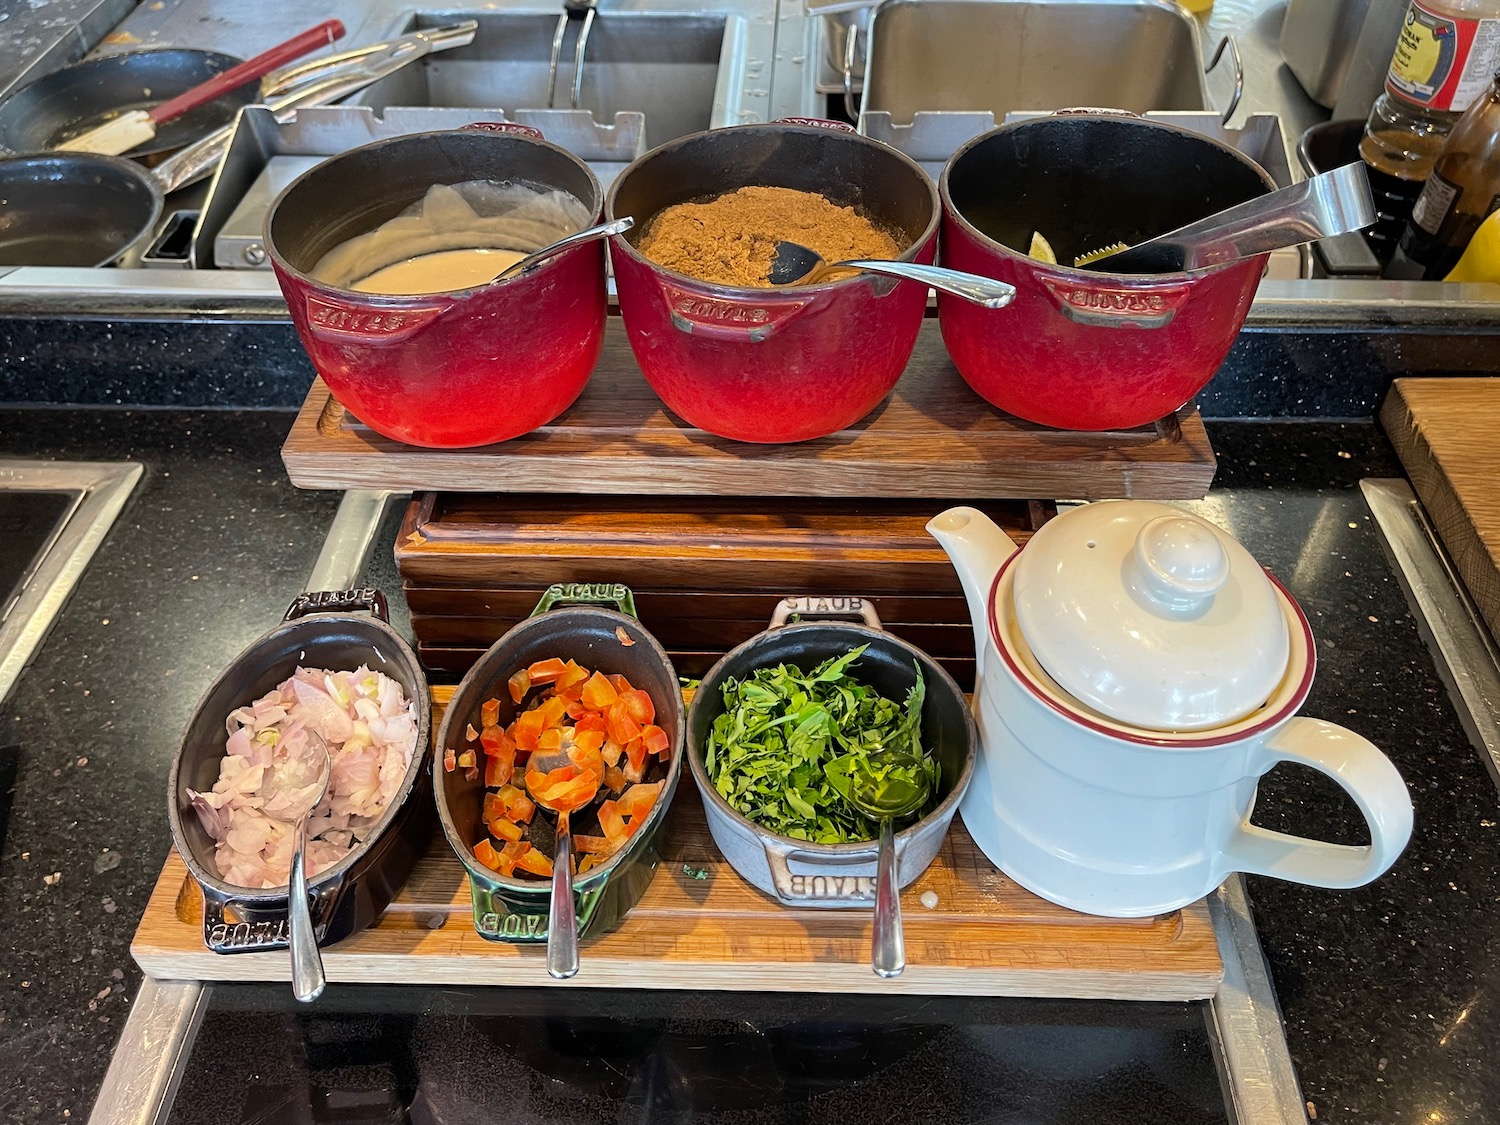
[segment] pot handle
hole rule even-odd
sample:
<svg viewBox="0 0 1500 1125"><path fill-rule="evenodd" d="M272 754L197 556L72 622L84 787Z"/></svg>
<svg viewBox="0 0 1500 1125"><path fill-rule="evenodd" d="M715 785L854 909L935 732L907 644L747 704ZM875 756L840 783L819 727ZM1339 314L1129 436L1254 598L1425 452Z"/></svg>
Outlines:
<svg viewBox="0 0 1500 1125"><path fill-rule="evenodd" d="M518 135L535 140L544 140L543 133L535 127L513 122L474 122L460 128L458 132L483 132Z"/></svg>
<svg viewBox="0 0 1500 1125"><path fill-rule="evenodd" d="M781 299L760 306L748 300L725 299L694 293L664 281L659 282L674 327L685 334L715 340L757 343L768 339L812 304L814 297L792 300Z"/></svg>
<svg viewBox="0 0 1500 1125"><path fill-rule="evenodd" d="M1225 857L1230 869L1328 888L1351 888L1367 884L1389 869L1409 841L1414 820L1411 799L1404 780L1389 759L1372 743L1346 728L1321 720L1299 717L1291 720L1265 743L1266 769L1282 761L1308 766L1331 777L1352 797L1368 824L1372 843L1364 846L1341 845L1279 833L1250 824L1247 816L1225 848Z"/></svg>
<svg viewBox="0 0 1500 1125"><path fill-rule="evenodd" d="M314 613L367 611L384 623L389 623L389 611L386 597L378 588L369 587L348 590L305 592L299 595L291 604L283 617L283 621L292 621Z"/></svg>
<svg viewBox="0 0 1500 1125"><path fill-rule="evenodd" d="M1204 69L1205 74L1214 70L1218 65L1227 48L1234 71L1234 88L1229 104L1221 115L1221 124L1226 125L1239 106L1244 90L1245 70L1241 54L1236 40L1231 36L1226 35L1219 42L1211 60Z"/></svg>
<svg viewBox="0 0 1500 1125"><path fill-rule="evenodd" d="M857 134L857 129L847 123L829 119L810 117L791 116L777 119L773 124L780 124L820 128L838 132Z"/></svg>
<svg viewBox="0 0 1500 1125"><path fill-rule="evenodd" d="M874 905L876 878L872 876L856 876L836 870L826 874L794 874L789 863L794 859L813 864L830 864L826 858L766 837L762 842L776 897L783 905L822 908L842 908ZM875 862L878 854L877 845L872 843L870 849L842 856L836 861L840 867L852 863Z"/></svg>
<svg viewBox="0 0 1500 1125"><path fill-rule="evenodd" d="M623 584L595 583L555 583L547 588L530 617L537 617L559 606L586 604L611 606L629 617L638 619L632 591Z"/></svg>
<svg viewBox="0 0 1500 1125"><path fill-rule="evenodd" d="M274 916L250 920L230 921L226 915L226 908L234 905L236 901L233 897L221 898L204 887L203 938L206 947L218 954L280 950L288 948L290 935L289 919L285 911ZM314 891L311 906L314 934L319 945L324 940L342 887L341 881Z"/></svg>
<svg viewBox="0 0 1500 1125"><path fill-rule="evenodd" d="M392 308L374 304L366 306L346 303L325 292L313 292L304 296L307 331L316 338L335 345L363 344L376 346L403 341L417 333L431 321L452 307L449 302Z"/></svg>
<svg viewBox="0 0 1500 1125"><path fill-rule="evenodd" d="M873 603L868 599L857 596L841 595L835 596L801 595L784 597L778 603L767 628L773 630L786 626L796 618L819 620L824 619L845 620L856 617L873 630L884 630Z"/></svg>

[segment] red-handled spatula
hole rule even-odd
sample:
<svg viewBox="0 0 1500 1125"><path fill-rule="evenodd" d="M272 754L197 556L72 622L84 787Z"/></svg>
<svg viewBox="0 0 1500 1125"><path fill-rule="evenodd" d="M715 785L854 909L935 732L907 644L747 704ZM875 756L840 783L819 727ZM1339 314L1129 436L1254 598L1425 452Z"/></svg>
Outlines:
<svg viewBox="0 0 1500 1125"><path fill-rule="evenodd" d="M107 155L121 155L153 138L159 126L264 76L270 72L343 37L345 30L340 20L329 20L148 110L132 110L57 145L58 150L86 152Z"/></svg>

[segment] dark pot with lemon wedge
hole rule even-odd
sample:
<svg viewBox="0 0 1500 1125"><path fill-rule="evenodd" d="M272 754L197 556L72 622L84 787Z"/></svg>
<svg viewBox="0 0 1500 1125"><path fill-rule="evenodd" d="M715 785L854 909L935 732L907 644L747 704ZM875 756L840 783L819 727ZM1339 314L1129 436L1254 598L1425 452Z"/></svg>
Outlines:
<svg viewBox="0 0 1500 1125"><path fill-rule="evenodd" d="M859 812L848 798L871 755L882 750L913 751L924 761L932 796L895 834L898 882L903 887L915 881L936 858L972 773L978 741L974 723L962 690L938 664L920 650L882 629L871 602L860 598L839 599L863 620L816 620L819 598L786 598L779 604L769 629L731 651L712 668L696 690L688 717L688 761L702 796L711 836L730 864L754 886L791 907L869 908L875 900L879 823ZM893 803L914 780L896 771L884 780Z"/></svg>
<svg viewBox="0 0 1500 1125"><path fill-rule="evenodd" d="M436 796L442 831L470 877L474 929L486 939L514 943L547 942L557 819L547 808L568 807L574 862L573 899L580 938L611 930L644 893L660 860L655 843L681 775L685 725L680 684L667 653L636 618L631 592L623 585L561 584L550 587L531 616L497 641L463 678L443 718L437 741ZM532 760L567 755L568 765L542 775L530 767Z"/></svg>

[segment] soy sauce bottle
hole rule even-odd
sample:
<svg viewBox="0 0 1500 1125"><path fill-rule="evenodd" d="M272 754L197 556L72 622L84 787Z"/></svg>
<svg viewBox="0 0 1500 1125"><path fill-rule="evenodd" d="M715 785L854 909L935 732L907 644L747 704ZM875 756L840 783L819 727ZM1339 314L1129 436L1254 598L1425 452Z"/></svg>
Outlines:
<svg viewBox="0 0 1500 1125"><path fill-rule="evenodd" d="M1453 269L1483 220L1500 208L1500 70L1496 72L1488 92L1473 103L1454 126L1415 205L1396 252L1384 275L1389 278L1441 280Z"/></svg>

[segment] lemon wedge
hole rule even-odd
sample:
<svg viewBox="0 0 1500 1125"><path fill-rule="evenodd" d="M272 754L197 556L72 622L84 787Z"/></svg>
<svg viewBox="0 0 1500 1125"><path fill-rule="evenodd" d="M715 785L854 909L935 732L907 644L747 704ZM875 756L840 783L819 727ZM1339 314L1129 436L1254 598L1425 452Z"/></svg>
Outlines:
<svg viewBox="0 0 1500 1125"><path fill-rule="evenodd" d="M1029 257L1047 264L1058 264L1054 251L1046 239L1038 232L1034 232L1031 241L1028 253Z"/></svg>
<svg viewBox="0 0 1500 1125"><path fill-rule="evenodd" d="M1490 214L1479 226L1460 259L1444 280L1452 282L1500 282L1500 210Z"/></svg>

